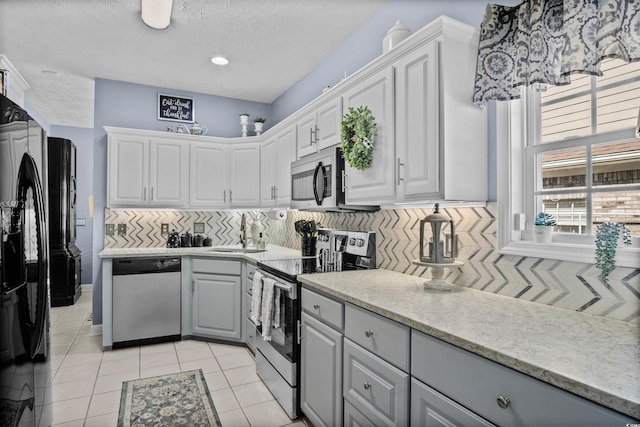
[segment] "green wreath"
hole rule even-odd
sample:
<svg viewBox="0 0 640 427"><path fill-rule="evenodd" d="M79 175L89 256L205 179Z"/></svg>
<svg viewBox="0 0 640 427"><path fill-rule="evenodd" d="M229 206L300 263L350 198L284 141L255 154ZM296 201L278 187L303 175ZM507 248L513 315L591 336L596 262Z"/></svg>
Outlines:
<svg viewBox="0 0 640 427"><path fill-rule="evenodd" d="M360 170L365 170L371 165L372 159L373 142L377 134L375 119L367 106L362 106L357 108L349 107L348 113L344 115L341 125L341 134L342 142L341 147L344 159L348 165Z"/></svg>

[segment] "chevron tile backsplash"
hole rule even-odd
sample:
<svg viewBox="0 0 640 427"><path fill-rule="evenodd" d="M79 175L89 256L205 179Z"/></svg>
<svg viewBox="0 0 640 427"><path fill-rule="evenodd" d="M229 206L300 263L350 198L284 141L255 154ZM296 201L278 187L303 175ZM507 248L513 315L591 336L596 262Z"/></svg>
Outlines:
<svg viewBox="0 0 640 427"><path fill-rule="evenodd" d="M537 258L501 255L496 251L496 203L491 203L485 208L457 208L443 210L454 219L460 245L458 260L465 262L463 268L445 271L445 277L472 288L572 310L629 322L640 323L640 269L617 267L611 272L609 285L605 285L598 276L600 272L591 264ZM430 213L432 209L397 209L366 213L318 213L290 211L285 221L265 220L268 225L267 236L269 243L292 248L300 248L300 242L292 224L299 219L313 220L325 227L340 229L372 231L377 232L377 251L378 267L426 278L430 277L430 270L412 263L419 255L419 221ZM105 236L105 248L164 247L167 239L160 231L160 224L167 223L178 232L193 231L195 221L205 223L205 234L212 238L214 246L239 243L241 212L227 211L194 211L105 209L105 224L127 224L127 236Z"/></svg>

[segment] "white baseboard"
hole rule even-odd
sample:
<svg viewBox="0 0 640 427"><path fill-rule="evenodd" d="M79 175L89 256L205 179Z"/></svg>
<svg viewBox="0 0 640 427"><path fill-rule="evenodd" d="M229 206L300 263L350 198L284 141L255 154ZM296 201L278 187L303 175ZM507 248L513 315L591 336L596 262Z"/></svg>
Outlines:
<svg viewBox="0 0 640 427"><path fill-rule="evenodd" d="M91 284L81 284L81 290L84 292L88 292L92 291L93 287L93 285Z"/></svg>
<svg viewBox="0 0 640 427"><path fill-rule="evenodd" d="M101 324L97 324L99 325L91 325L89 336L93 336L102 335L102 330L103 330L102 326L104 326Z"/></svg>

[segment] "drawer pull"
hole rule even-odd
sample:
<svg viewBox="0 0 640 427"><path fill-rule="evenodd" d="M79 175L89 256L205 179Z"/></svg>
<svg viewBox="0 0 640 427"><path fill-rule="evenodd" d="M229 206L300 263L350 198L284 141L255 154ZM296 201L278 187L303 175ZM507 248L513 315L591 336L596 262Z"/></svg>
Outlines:
<svg viewBox="0 0 640 427"><path fill-rule="evenodd" d="M366 390L370 389L371 385L370 383L366 382L363 385L364 389Z"/></svg>
<svg viewBox="0 0 640 427"><path fill-rule="evenodd" d="M373 331L370 330L366 330L365 332L365 336L367 337L371 337L373 335Z"/></svg>
<svg viewBox="0 0 640 427"><path fill-rule="evenodd" d="M510 403L510 401L508 398L501 396L500 395L497 399L497 403L499 407L503 409L507 409Z"/></svg>
<svg viewBox="0 0 640 427"><path fill-rule="evenodd" d="M314 304L313 307L315 309L319 309L320 305L318 304Z"/></svg>

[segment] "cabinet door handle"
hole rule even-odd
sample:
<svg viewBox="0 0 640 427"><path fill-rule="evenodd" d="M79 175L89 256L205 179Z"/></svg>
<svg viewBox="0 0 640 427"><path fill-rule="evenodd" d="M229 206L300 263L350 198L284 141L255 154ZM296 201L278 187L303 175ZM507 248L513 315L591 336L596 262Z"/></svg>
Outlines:
<svg viewBox="0 0 640 427"><path fill-rule="evenodd" d="M499 407L503 409L507 409L510 404L510 399L507 398L502 396L500 396L496 399Z"/></svg>
<svg viewBox="0 0 640 427"><path fill-rule="evenodd" d="M223 203L226 203L226 190L227 189L223 190Z"/></svg>
<svg viewBox="0 0 640 427"><path fill-rule="evenodd" d="M150 196L151 194L150 200L153 201L154 199L154 187L151 187Z"/></svg>
<svg viewBox="0 0 640 427"><path fill-rule="evenodd" d="M367 337L371 337L373 335L373 331L370 330L366 330L365 332L365 336Z"/></svg>
<svg viewBox="0 0 640 427"><path fill-rule="evenodd" d="M316 124L315 127L315 141L313 142L318 143L319 141L319 129Z"/></svg>
<svg viewBox="0 0 640 427"><path fill-rule="evenodd" d="M232 190L229 190L230 196L230 203L232 203Z"/></svg>
<svg viewBox="0 0 640 427"><path fill-rule="evenodd" d="M313 307L315 309L319 309L320 305L318 304L314 304Z"/></svg>
<svg viewBox="0 0 640 427"><path fill-rule="evenodd" d="M277 186L274 186L274 200L277 200Z"/></svg>
<svg viewBox="0 0 640 427"><path fill-rule="evenodd" d="M371 386L371 384L367 382L366 381L363 385L363 387L365 390L369 390Z"/></svg>
<svg viewBox="0 0 640 427"><path fill-rule="evenodd" d="M314 132L314 128L310 128L310 145L313 145L314 141L315 143Z"/></svg>
<svg viewBox="0 0 640 427"><path fill-rule="evenodd" d="M146 187L144 187L143 192L143 201L146 201L146 189L147 191Z"/></svg>
<svg viewBox="0 0 640 427"><path fill-rule="evenodd" d="M192 279L192 292L195 292L195 279Z"/></svg>
<svg viewBox="0 0 640 427"><path fill-rule="evenodd" d="M401 162L399 156L397 159L397 185L400 185L400 182L405 180L403 179L405 178L401 178L400 170L403 165L404 167L404 163Z"/></svg>
<svg viewBox="0 0 640 427"><path fill-rule="evenodd" d="M347 176L345 171L343 168L342 173L342 192L346 192L346 182Z"/></svg>

